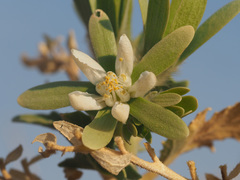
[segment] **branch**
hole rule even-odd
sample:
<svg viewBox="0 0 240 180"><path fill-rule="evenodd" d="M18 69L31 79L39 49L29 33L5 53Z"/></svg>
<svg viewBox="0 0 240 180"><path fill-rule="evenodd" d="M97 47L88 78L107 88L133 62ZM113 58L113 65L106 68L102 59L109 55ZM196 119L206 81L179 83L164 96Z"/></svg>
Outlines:
<svg viewBox="0 0 240 180"><path fill-rule="evenodd" d="M198 180L198 177L196 171L195 162L193 161L188 161L187 164L189 168L192 179L193 180Z"/></svg>
<svg viewBox="0 0 240 180"><path fill-rule="evenodd" d="M153 147L152 149L149 143L144 143L145 147L153 161L154 162L149 162L142 159L134 155L131 156L131 162L136 165L147 170L160 175L170 180L177 180L175 179L181 180L185 180L187 179L183 177L170 169L159 160L155 153ZM123 141L121 137L116 137L115 140L116 143L119 148L120 151L124 154L130 153L125 149Z"/></svg>

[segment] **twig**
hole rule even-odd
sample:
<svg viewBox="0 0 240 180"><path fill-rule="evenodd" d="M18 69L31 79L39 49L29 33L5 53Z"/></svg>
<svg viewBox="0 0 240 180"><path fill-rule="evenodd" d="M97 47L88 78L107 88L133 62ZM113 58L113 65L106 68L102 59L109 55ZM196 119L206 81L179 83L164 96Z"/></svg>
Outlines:
<svg viewBox="0 0 240 180"><path fill-rule="evenodd" d="M136 165L154 173L158 174L170 180L185 180L187 179L183 177L170 169L161 162L157 157L154 151L151 147L149 143L146 143L144 144L147 150L153 161L152 163L144 160L134 155L131 156L131 162ZM123 154L130 153L128 152L127 152L124 146L123 141L121 137L116 137L115 140L116 143L119 148L119 149Z"/></svg>
<svg viewBox="0 0 240 180"><path fill-rule="evenodd" d="M228 180L227 173L227 166L225 165L221 165L219 168L221 169L221 173L222 177L223 180Z"/></svg>
<svg viewBox="0 0 240 180"><path fill-rule="evenodd" d="M198 180L198 177L196 171L195 162L193 161L188 161L187 164L189 168L192 180Z"/></svg>
<svg viewBox="0 0 240 180"><path fill-rule="evenodd" d="M116 136L115 141L120 151L121 152L111 149L105 147L105 148L100 149L102 154L107 153L113 153L116 155L129 155L130 161L132 163L140 167L157 174L162 176L170 180L188 180L172 170L170 169L159 160L155 153L153 147L152 149L149 143L144 143L145 147L153 161L154 162L149 162L142 159L128 152L125 148L124 143L121 137L117 137ZM92 156L95 151L91 151L91 150L82 145L70 146L61 146L56 144L56 142L46 141L48 142L42 142L46 148L46 152L51 151L55 152L56 150L58 151L62 151L63 153L68 152L73 152L90 153ZM44 153L43 151L40 151L41 154ZM39 143L40 142L42 141L38 139ZM34 140L33 142L37 141L38 140Z"/></svg>
<svg viewBox="0 0 240 180"><path fill-rule="evenodd" d="M10 174L8 172L5 167L5 165L1 167L1 172L4 178L4 179L9 180L13 179L12 178Z"/></svg>

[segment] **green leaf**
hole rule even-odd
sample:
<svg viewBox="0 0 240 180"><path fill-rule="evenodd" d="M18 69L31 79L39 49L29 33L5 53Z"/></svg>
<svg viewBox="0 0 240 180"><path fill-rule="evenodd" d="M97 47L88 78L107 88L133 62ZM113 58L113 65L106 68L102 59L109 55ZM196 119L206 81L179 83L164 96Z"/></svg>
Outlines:
<svg viewBox="0 0 240 180"><path fill-rule="evenodd" d="M94 150L99 149L106 146L111 140L117 124L117 120L116 119L112 117L110 109L104 109L100 111L99 111L95 118L90 124L85 127L83 132L82 139L84 145L89 148Z"/></svg>
<svg viewBox="0 0 240 180"><path fill-rule="evenodd" d="M97 0L86 0L89 1L90 6L92 14L97 8Z"/></svg>
<svg viewBox="0 0 240 180"><path fill-rule="evenodd" d="M189 56L219 31L230 21L240 12L240 0L236 0L229 3L220 9L216 12L201 25L197 30L193 40L186 50L183 53L180 58L178 63L181 63Z"/></svg>
<svg viewBox="0 0 240 180"><path fill-rule="evenodd" d="M67 113L59 114L61 115L61 119L62 119L66 121L74 124L84 128L87 125L91 122L91 117L80 111L74 111L76 112Z"/></svg>
<svg viewBox="0 0 240 180"><path fill-rule="evenodd" d="M132 180L137 180L141 178L142 177L137 171L135 167L132 166L134 165L129 165L116 176L117 180L125 180L123 179Z"/></svg>
<svg viewBox="0 0 240 180"><path fill-rule="evenodd" d="M93 165L89 162L88 157L89 159L90 155L88 155L80 153L76 153L74 157L72 158L68 158L58 164L61 167L74 168L91 169L95 169ZM97 166L97 161L96 164Z"/></svg>
<svg viewBox="0 0 240 180"><path fill-rule="evenodd" d="M172 88L162 92L159 94L171 93L175 93L181 95L187 94L190 90L189 88L183 87L174 87L176 88Z"/></svg>
<svg viewBox="0 0 240 180"><path fill-rule="evenodd" d="M150 100L153 102L164 107L166 107L174 105L179 103L182 99L181 95L174 93L165 93L163 94L159 94L157 95L153 98Z"/></svg>
<svg viewBox="0 0 240 180"><path fill-rule="evenodd" d="M155 44L161 40L167 24L169 12L169 8L170 4L169 0L160 0L162 1L156 0L149 0L148 7L147 15L147 19L145 29L145 37L144 54L150 50Z"/></svg>
<svg viewBox="0 0 240 180"><path fill-rule="evenodd" d="M115 71L115 62L117 51L116 43L114 34L111 23L107 15L101 10L96 10L92 16L90 17L89 26L89 32L92 45L96 56L98 60L100 65L107 71Z"/></svg>
<svg viewBox="0 0 240 180"><path fill-rule="evenodd" d="M97 9L100 9L104 11L108 16L110 20L113 27L113 29L116 36L119 28L119 20L120 10L122 2L119 0L97 0Z"/></svg>
<svg viewBox="0 0 240 180"><path fill-rule="evenodd" d="M20 122L34 124L40 125L56 129L53 126L53 122L55 121L64 120L71 123L75 124L79 126L84 127L90 123L91 122L91 118L87 115L84 113L80 111L76 111L71 113L62 113L60 114L54 111L49 114L25 114L17 116L13 118L13 122Z"/></svg>
<svg viewBox="0 0 240 180"><path fill-rule="evenodd" d="M143 124L141 123L134 117L130 115L129 114L129 119L132 120L130 121L134 123L134 125L139 126L141 126Z"/></svg>
<svg viewBox="0 0 240 180"><path fill-rule="evenodd" d="M117 34L118 40L122 34L126 34L128 37L129 39L131 36L131 19L132 11L133 7L132 9L133 4L132 0L122 0L121 2L121 6L119 14L119 28Z"/></svg>
<svg viewBox="0 0 240 180"><path fill-rule="evenodd" d="M68 94L74 91L79 91L91 93L96 93L95 88L96 87L89 82L69 81L60 81L58 82L48 83L34 87L26 91L19 96L17 100L19 104L20 105L26 108L32 109L43 110L52 109L56 109L68 106L70 105Z"/></svg>
<svg viewBox="0 0 240 180"><path fill-rule="evenodd" d="M90 0L76 0L72 1L74 2L74 7L77 13L80 18L84 23L87 28L88 26L89 19L92 13L91 7L89 1Z"/></svg>
<svg viewBox="0 0 240 180"><path fill-rule="evenodd" d="M156 76L158 75L167 69L175 63L181 54L191 41L194 35L194 31L193 27L189 26L185 26L176 30L164 38L150 49L148 52L136 66L134 67L132 75L132 79L133 83L137 80L142 72L147 71L153 72Z"/></svg>
<svg viewBox="0 0 240 180"><path fill-rule="evenodd" d="M77 168L86 169L95 170L104 175L108 175L106 176L112 175L100 165L98 163L90 154L86 154L76 153L74 157L72 158L68 158L58 164L60 167L73 168Z"/></svg>
<svg viewBox="0 0 240 180"><path fill-rule="evenodd" d="M127 127L127 128L131 134L132 135L135 137L137 136L138 132L136 127L133 123L129 122L128 121L126 125Z"/></svg>
<svg viewBox="0 0 240 180"><path fill-rule="evenodd" d="M148 5L148 0L138 0L141 12L143 24L145 28L146 21L147 19Z"/></svg>
<svg viewBox="0 0 240 180"><path fill-rule="evenodd" d="M143 125L137 127L138 135L139 137L144 138L145 138L145 136L151 131L148 129Z"/></svg>
<svg viewBox="0 0 240 180"><path fill-rule="evenodd" d="M168 109L180 117L184 117L183 116L185 112L185 111L182 107L176 106L169 106L171 107L166 107L166 109Z"/></svg>
<svg viewBox="0 0 240 180"><path fill-rule="evenodd" d="M170 10L170 15L169 20L166 31L164 35L165 36L172 32L178 28L183 26L190 25L196 30L202 18L206 7L207 1L208 0L172 0Z"/></svg>
<svg viewBox="0 0 240 180"><path fill-rule="evenodd" d="M127 126L125 125L123 125L122 128L122 135L124 140L130 145L131 145L131 142L130 142L132 134L130 132Z"/></svg>
<svg viewBox="0 0 240 180"><path fill-rule="evenodd" d="M189 130L187 126L182 119L172 112L154 103L148 101L142 98L135 98L137 99L133 99L129 102L130 106L130 114L136 118L146 127L153 132L154 132L165 137L172 139L180 139L185 138L189 135Z"/></svg>
<svg viewBox="0 0 240 180"><path fill-rule="evenodd" d="M184 117L185 116L193 112L197 109L198 105L198 100L193 96L183 96L182 99L182 101L175 106L179 106L182 107L185 111Z"/></svg>
<svg viewBox="0 0 240 180"><path fill-rule="evenodd" d="M152 136L150 131L145 137L145 138L147 141L147 142L151 144L152 142Z"/></svg>
<svg viewBox="0 0 240 180"><path fill-rule="evenodd" d="M25 114L17 116L13 118L13 122L21 122L33 124L36 124L48 127L53 128L53 122L56 121L60 120L61 118L61 117L58 113L53 111L53 113L52 111L49 115L41 114Z"/></svg>

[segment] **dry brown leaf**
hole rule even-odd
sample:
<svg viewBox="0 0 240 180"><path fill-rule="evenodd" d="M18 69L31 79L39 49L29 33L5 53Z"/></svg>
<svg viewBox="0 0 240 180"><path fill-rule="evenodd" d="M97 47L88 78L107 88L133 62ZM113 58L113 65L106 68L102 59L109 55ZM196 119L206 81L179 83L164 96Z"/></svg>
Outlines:
<svg viewBox="0 0 240 180"><path fill-rule="evenodd" d="M226 165L222 165L218 167L222 170L221 171L222 179L224 180L228 180L227 175L228 177L227 172L227 166Z"/></svg>
<svg viewBox="0 0 240 180"><path fill-rule="evenodd" d="M46 148L45 152L44 150L43 152L43 148L40 146L38 150L39 153L45 158L46 158L55 153L55 150L49 149L48 150L49 143L55 145L57 143L57 139L55 135L51 133L44 133L46 134L41 134L36 137L32 142L32 143L37 142L39 142L43 144Z"/></svg>
<svg viewBox="0 0 240 180"><path fill-rule="evenodd" d="M83 145L81 140L80 140L82 132L83 132L83 128L79 126L73 124L66 121L55 121L54 123L53 121L53 126L62 134L75 146L79 145ZM76 135L80 134L79 135L79 136Z"/></svg>
<svg viewBox="0 0 240 180"><path fill-rule="evenodd" d="M70 30L67 43L68 50L66 51L61 44L61 38L57 37L56 39L53 39L46 35L45 36L45 42L41 42L38 47L39 53L38 57L34 58L30 58L25 54L22 55L22 61L26 66L31 67L36 67L43 73L54 73L62 70L66 72L70 80L79 80L78 76L79 74L79 69L75 63L72 56L70 52L71 49L77 49L77 44L75 38L74 32Z"/></svg>
<svg viewBox="0 0 240 180"><path fill-rule="evenodd" d="M210 147L212 151L214 149L213 144L213 140L222 140L228 138L234 138L240 141L240 103L238 103L233 106L228 107L219 112L217 112L211 117L209 121L206 121L206 115L210 108L208 108L201 112L197 114L196 118L191 122L189 126L190 134L186 139L180 140L168 140L163 143L164 148L161 152L160 160L164 162L164 164L169 165L173 161L181 154L191 150L197 148L204 146Z"/></svg>
<svg viewBox="0 0 240 180"><path fill-rule="evenodd" d="M2 158L0 158L0 169L3 165L4 167L4 159Z"/></svg>
<svg viewBox="0 0 240 180"><path fill-rule="evenodd" d="M211 174L205 174L206 180L221 180L215 176Z"/></svg>
<svg viewBox="0 0 240 180"><path fill-rule="evenodd" d="M222 179L223 180L230 180L236 177L237 177L240 172L240 163L238 164L237 164L235 168L228 174L230 175L227 175L227 167L226 165L222 165L219 167L221 171ZM220 180L219 178L211 174L205 174L207 180Z"/></svg>
<svg viewBox="0 0 240 180"><path fill-rule="evenodd" d="M30 179L25 173L15 169L11 169L9 172L12 177L12 179L17 180L30 180Z"/></svg>
<svg viewBox="0 0 240 180"><path fill-rule="evenodd" d="M240 163L238 164L237 164L235 168L229 173L228 178L231 179L232 179L238 176L240 172Z"/></svg>
<svg viewBox="0 0 240 180"><path fill-rule="evenodd" d="M188 139L192 140L188 143L188 148L189 150L194 148L203 146L207 146L211 148L213 147L213 141L216 140L222 140L228 138L234 138L238 140L240 140L240 103L238 103L233 106L230 106L219 112L217 112L213 115L209 121L206 121L205 117L207 112L209 108L198 114L196 118L193 120L189 126L190 132L190 136Z"/></svg>
<svg viewBox="0 0 240 180"><path fill-rule="evenodd" d="M133 155L129 154L125 154L123 155L122 153L114 151L110 149L104 148L97 150L90 153L93 158L104 168L110 172L115 175L118 175L120 171L130 164L131 156Z"/></svg>
<svg viewBox="0 0 240 180"><path fill-rule="evenodd" d="M123 154L119 152L113 151L107 148L102 148L102 149L94 151L87 149L86 148L86 152L84 151L81 153L88 153L104 168L113 174L117 175L118 173L130 163L131 156L130 154L124 155ZM81 136L83 131L83 128L79 126L73 124L66 121L55 121L53 124L56 129L61 133L75 146L83 146L83 144L81 140Z"/></svg>
<svg viewBox="0 0 240 180"><path fill-rule="evenodd" d="M40 180L40 179L37 175L31 174L28 175L25 173L15 169L11 169L10 172L9 172L12 177L13 180Z"/></svg>
<svg viewBox="0 0 240 180"><path fill-rule="evenodd" d="M29 166L37 162L42 159L44 158L40 155L36 155L38 156L33 157L28 163Z"/></svg>
<svg viewBox="0 0 240 180"><path fill-rule="evenodd" d="M11 162L17 160L21 155L23 151L23 149L21 145L18 146L18 147L8 154L5 160L5 165L6 165Z"/></svg>
<svg viewBox="0 0 240 180"><path fill-rule="evenodd" d="M55 135L51 133L44 133L46 134L41 134L36 137L32 142L32 143L37 142L41 142L39 143L45 144L47 142L51 142L55 144L57 143L57 139Z"/></svg>
<svg viewBox="0 0 240 180"><path fill-rule="evenodd" d="M80 179L83 173L82 172L77 170L78 169L70 168L64 168L65 178L66 176L67 180L75 180Z"/></svg>

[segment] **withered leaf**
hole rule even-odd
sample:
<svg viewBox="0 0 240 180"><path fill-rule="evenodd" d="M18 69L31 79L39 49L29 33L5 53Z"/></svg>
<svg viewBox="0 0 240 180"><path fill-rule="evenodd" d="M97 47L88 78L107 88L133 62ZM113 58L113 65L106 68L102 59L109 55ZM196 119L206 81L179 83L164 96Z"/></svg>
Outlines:
<svg viewBox="0 0 240 180"><path fill-rule="evenodd" d="M12 179L17 180L40 180L40 179L37 175L31 174L27 174L18 170L14 169L11 169L9 172L12 177Z"/></svg>
<svg viewBox="0 0 240 180"><path fill-rule="evenodd" d="M96 151L93 151L90 153L93 158L104 168L110 172L115 175L118 175L120 171L130 164L131 154L124 154L124 155L119 152L117 152L107 148L103 148Z"/></svg>
<svg viewBox="0 0 240 180"><path fill-rule="evenodd" d="M131 156L130 154L124 155L121 153L107 148L103 148L98 150L92 151L89 150L85 152L87 152L104 168L113 174L117 175L120 171L128 165L129 165ZM56 129L61 133L75 146L79 145L83 146L81 139L81 137L83 130L81 127L65 121L55 121L53 124Z"/></svg>
<svg viewBox="0 0 240 180"><path fill-rule="evenodd" d="M189 151L190 149L199 147L203 146L207 146L211 148L213 145L213 141L216 140L222 140L228 138L234 138L238 140L240 140L240 103L238 103L233 106L230 106L219 112L217 112L213 115L209 121L205 121L206 114L209 109L207 109L197 115L197 117L193 120L189 126L191 143L188 143L188 147Z"/></svg>
<svg viewBox="0 0 240 180"><path fill-rule="evenodd" d="M8 154L5 160L5 165L6 165L11 162L17 160L21 155L23 151L22 145L19 145L18 147Z"/></svg>
<svg viewBox="0 0 240 180"><path fill-rule="evenodd" d="M235 168L229 173L228 178L231 179L232 179L238 176L240 172L240 163L238 164L237 164Z"/></svg>
<svg viewBox="0 0 240 180"><path fill-rule="evenodd" d="M83 131L83 128L79 126L73 124L66 121L55 121L53 124L55 128L69 140L72 144L76 146L79 145L83 145L81 140L78 138L81 138L76 136L79 135L80 137Z"/></svg>
<svg viewBox="0 0 240 180"><path fill-rule="evenodd" d="M78 80L79 69L75 63L72 56L71 56L70 51L72 48L77 49L77 45L73 31L70 31L69 34L67 44L67 50L63 47L61 41L62 37L58 37L54 39L50 37L47 35L44 36L45 40L45 42L43 42L39 43L39 48L38 46L39 53L38 57L32 58L30 58L25 54L22 55L22 61L26 66L31 67L36 67L43 73L53 73L64 70L67 74L70 80Z"/></svg>
<svg viewBox="0 0 240 180"><path fill-rule="evenodd" d="M227 175L227 165L222 165L219 167L221 171L222 179L225 180L230 180L236 177L237 177L240 172L240 163L238 164L237 164L235 168L228 174L230 175ZM209 180L220 180L219 178L211 174L205 174L206 179Z"/></svg>
<svg viewBox="0 0 240 180"><path fill-rule="evenodd" d="M211 174L205 174L206 180L221 180L215 176Z"/></svg>
<svg viewBox="0 0 240 180"><path fill-rule="evenodd" d="M55 145L57 143L57 139L55 135L51 133L43 133L45 134L41 134L36 137L32 142L32 143L37 142L41 142L39 143L45 144L47 142L53 142Z"/></svg>
<svg viewBox="0 0 240 180"><path fill-rule="evenodd" d="M56 151L54 150L45 149L47 150L43 151L43 148L40 146L39 146L38 151L41 155L43 158L47 158L53 154L55 154Z"/></svg>
<svg viewBox="0 0 240 180"><path fill-rule="evenodd" d="M4 159L2 158L0 158L0 169L4 164Z"/></svg>
<svg viewBox="0 0 240 180"><path fill-rule="evenodd" d="M40 142L41 143L47 148L47 144L50 142L54 144L58 143L57 142L57 139L55 135L51 133L44 133L46 134L41 134L36 137L32 142L32 143L36 142ZM55 153L55 150L47 149L44 151L43 152L43 148L40 146L38 150L38 151L42 156L42 157L46 158Z"/></svg>
<svg viewBox="0 0 240 180"><path fill-rule="evenodd" d="M67 180L75 180L80 179L83 173L82 172L77 170L78 169L72 168L64 168L64 170L65 176Z"/></svg>
<svg viewBox="0 0 240 180"><path fill-rule="evenodd" d="M41 155L38 155L34 157L28 162L28 165L34 164L35 163L42 159L43 159Z"/></svg>
<svg viewBox="0 0 240 180"><path fill-rule="evenodd" d="M197 114L196 118L191 122L189 126L190 134L186 139L180 140L168 140L163 144L164 148L161 152L160 160L166 164L170 164L173 160L181 154L191 150L197 148L204 146L210 147L213 151L213 140L222 140L228 138L235 138L236 140L240 140L240 103L238 103L233 106L228 107L219 112L217 112L209 119L211 120L206 121L206 115L210 108L208 108L201 112Z"/></svg>

